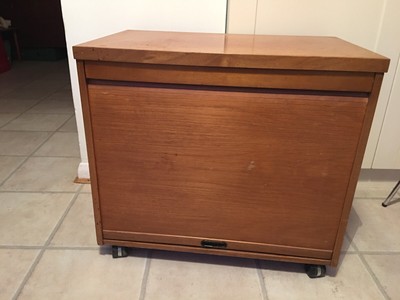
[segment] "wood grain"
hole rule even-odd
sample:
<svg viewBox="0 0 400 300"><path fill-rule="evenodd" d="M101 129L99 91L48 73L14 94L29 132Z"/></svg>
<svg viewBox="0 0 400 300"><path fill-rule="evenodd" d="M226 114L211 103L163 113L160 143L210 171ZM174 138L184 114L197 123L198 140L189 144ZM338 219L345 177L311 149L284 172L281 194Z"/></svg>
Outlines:
<svg viewBox="0 0 400 300"><path fill-rule="evenodd" d="M341 71L380 72L386 72L390 61L384 57L352 44L334 37L285 36L219 34L142 31L133 31L129 30L73 47L74 57L83 60L156 64L177 65L268 69Z"/></svg>
<svg viewBox="0 0 400 300"><path fill-rule="evenodd" d="M291 71L273 70L225 68L194 67L139 64L109 63L89 62L85 64L85 70L87 78L91 79L123 81L178 84L199 85L264 88L277 89L289 89L306 90L356 92L371 92L374 80L374 75L370 73L360 72L333 72L311 71Z"/></svg>
<svg viewBox="0 0 400 300"><path fill-rule="evenodd" d="M180 89L89 85L89 100L91 104L93 138L96 145L96 167L98 171L99 190L102 201L101 209L103 228L108 230L142 232L236 240L330 250L334 244L350 173L358 142L354 137L360 134L367 99L355 97L275 94Z"/></svg>
<svg viewBox="0 0 400 300"><path fill-rule="evenodd" d="M343 241L343 237L345 233L352 205L352 202L356 188L360 172L365 150L368 140L368 138L374 115L383 78L383 74L377 73L374 86L372 93L370 94L367 108L363 123L363 128L359 138L358 150L355 158L353 167L346 196L346 200L343 207L342 215L340 225L338 228L337 238L334 249L334 253L331 265L336 267L339 262L340 251Z"/></svg>

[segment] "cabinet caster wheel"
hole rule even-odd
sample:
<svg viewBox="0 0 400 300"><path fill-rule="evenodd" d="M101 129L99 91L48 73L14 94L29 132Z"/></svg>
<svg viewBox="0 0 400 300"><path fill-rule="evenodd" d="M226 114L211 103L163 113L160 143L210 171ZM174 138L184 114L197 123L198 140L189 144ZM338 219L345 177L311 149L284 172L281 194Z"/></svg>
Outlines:
<svg viewBox="0 0 400 300"><path fill-rule="evenodd" d="M112 257L114 258L118 258L127 257L128 255L128 249L127 247L117 246L112 246Z"/></svg>
<svg viewBox="0 0 400 300"><path fill-rule="evenodd" d="M325 277L326 273L326 266L324 265L305 265L305 269L306 273L309 277L310 278L320 278Z"/></svg>

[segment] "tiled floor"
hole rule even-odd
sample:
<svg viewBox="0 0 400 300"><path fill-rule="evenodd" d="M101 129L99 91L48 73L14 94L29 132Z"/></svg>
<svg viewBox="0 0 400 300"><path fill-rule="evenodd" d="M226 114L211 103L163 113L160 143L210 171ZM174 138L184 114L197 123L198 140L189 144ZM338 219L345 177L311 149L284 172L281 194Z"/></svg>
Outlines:
<svg viewBox="0 0 400 300"><path fill-rule="evenodd" d="M0 75L0 299L186 299L271 299L400 299L400 202L385 209L381 207L381 202L390 189L391 183L382 189L369 187L362 183L355 200L345 241L341 263L337 270L329 268L325 278L311 280L303 273L303 266L295 264L145 250L133 250L128 258L113 260L110 255L110 247L97 247L95 239L90 187L73 183L79 161L77 134L66 63L62 61L45 63L25 62L14 65L12 71Z"/></svg>

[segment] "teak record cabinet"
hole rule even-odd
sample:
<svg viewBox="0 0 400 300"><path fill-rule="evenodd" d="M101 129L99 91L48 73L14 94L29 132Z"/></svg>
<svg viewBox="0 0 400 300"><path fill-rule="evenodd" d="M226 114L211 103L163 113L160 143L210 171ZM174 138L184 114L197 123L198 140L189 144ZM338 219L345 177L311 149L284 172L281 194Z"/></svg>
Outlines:
<svg viewBox="0 0 400 300"><path fill-rule="evenodd" d="M342 242L384 72L388 69L389 59L339 39L331 37L266 36L138 31L126 31L76 46L72 49L77 62L87 143L98 243L124 247L138 247L296 262L317 266L310 272L320 272L325 265L337 266Z"/></svg>

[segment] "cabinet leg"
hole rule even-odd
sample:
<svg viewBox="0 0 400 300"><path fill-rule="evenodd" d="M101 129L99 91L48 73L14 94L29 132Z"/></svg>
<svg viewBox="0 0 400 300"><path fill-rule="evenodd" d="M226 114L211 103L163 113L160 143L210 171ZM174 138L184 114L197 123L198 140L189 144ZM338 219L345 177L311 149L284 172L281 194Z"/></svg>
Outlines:
<svg viewBox="0 0 400 300"><path fill-rule="evenodd" d="M112 257L115 258L127 257L128 255L128 249L127 247L119 246L112 246Z"/></svg>
<svg viewBox="0 0 400 300"><path fill-rule="evenodd" d="M320 278L325 277L326 273L326 266L324 265L305 265L305 269L306 273L309 277L310 278Z"/></svg>

